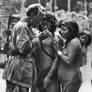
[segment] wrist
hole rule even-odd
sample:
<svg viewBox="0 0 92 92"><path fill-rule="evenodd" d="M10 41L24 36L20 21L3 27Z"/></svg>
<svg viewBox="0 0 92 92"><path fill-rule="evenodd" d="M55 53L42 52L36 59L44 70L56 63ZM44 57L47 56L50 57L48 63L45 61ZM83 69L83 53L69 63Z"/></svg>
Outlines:
<svg viewBox="0 0 92 92"><path fill-rule="evenodd" d="M63 53L59 50L58 49L57 53L60 57Z"/></svg>
<svg viewBox="0 0 92 92"><path fill-rule="evenodd" d="M49 80L51 78L51 74L49 74L46 76Z"/></svg>

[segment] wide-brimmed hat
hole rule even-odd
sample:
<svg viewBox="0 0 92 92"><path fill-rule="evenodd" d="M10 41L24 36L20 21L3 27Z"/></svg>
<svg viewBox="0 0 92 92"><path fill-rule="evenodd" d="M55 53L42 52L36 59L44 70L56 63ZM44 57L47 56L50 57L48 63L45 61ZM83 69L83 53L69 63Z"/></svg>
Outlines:
<svg viewBox="0 0 92 92"><path fill-rule="evenodd" d="M39 14L40 13L44 14L45 10L45 8L40 4L39 3L35 4L29 5L26 11L26 15L29 16L34 15L35 16Z"/></svg>

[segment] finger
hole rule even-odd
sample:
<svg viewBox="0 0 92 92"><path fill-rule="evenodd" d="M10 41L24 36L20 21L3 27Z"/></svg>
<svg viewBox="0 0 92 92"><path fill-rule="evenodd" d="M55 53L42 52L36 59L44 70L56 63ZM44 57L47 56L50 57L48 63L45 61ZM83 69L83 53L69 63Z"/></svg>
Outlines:
<svg viewBox="0 0 92 92"><path fill-rule="evenodd" d="M46 88L46 83L44 83L44 88Z"/></svg>
<svg viewBox="0 0 92 92"><path fill-rule="evenodd" d="M44 82L44 88L46 88L48 83L46 82Z"/></svg>

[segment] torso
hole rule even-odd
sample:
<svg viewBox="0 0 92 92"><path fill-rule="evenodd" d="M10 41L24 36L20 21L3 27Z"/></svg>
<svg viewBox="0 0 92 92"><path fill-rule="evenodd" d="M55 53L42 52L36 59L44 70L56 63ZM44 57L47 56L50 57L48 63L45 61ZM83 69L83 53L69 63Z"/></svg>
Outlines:
<svg viewBox="0 0 92 92"><path fill-rule="evenodd" d="M53 38L52 36L47 38L48 38L42 41L42 46L39 47L36 52L35 59L36 59L36 65L37 65L37 69L42 71L43 70L49 69L51 66L53 61L54 53L52 46L51 46L52 44L51 45ZM49 55L46 54L45 51L46 51ZM45 49L43 50L43 48ZM46 50L44 51L44 50ZM43 47L42 47L43 46ZM50 55L50 56L49 55Z"/></svg>
<svg viewBox="0 0 92 92"><path fill-rule="evenodd" d="M58 70L57 75L58 73L58 77L60 81L73 80L74 80L80 77L80 70L79 65L81 61L81 45L79 41L77 41L78 43L76 44L79 44L79 47L76 53L76 55L72 63L70 64L72 65L69 65L59 59ZM63 53L66 55L68 55L69 44L68 46L67 44L67 47L63 49Z"/></svg>

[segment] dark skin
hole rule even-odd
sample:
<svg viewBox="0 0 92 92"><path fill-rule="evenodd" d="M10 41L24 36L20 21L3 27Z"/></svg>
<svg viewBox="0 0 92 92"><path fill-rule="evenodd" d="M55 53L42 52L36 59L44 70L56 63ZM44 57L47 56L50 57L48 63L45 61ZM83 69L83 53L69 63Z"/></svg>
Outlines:
<svg viewBox="0 0 92 92"><path fill-rule="evenodd" d="M57 75L60 82L65 81L71 80L70 81L77 79L78 77L79 79L79 75L80 69L79 64L81 61L81 54L82 56L81 51L81 44L78 38L73 38L73 34L66 28L63 29L65 29L62 34L62 37L68 41L68 42L64 49L60 50L60 47L56 44L54 44L54 47L58 56L58 60L57 58L56 62L53 63L52 67L53 67L50 73L51 74L48 74L49 79L51 76L50 76L55 70L56 68L57 70ZM78 87L77 89L72 87L70 89L67 87L64 92L69 92L73 91L73 89L77 92L78 88L79 88L80 84L80 82L79 80L79 84L76 83L72 84L76 86L77 87ZM61 53L61 54L57 52L60 51ZM70 86L73 85L71 84L70 84Z"/></svg>
<svg viewBox="0 0 92 92"><path fill-rule="evenodd" d="M46 77L44 81L47 82L45 81L49 82L51 77L52 77L52 75L57 67L58 62L57 62L59 59L59 57L56 57L54 62L50 71ZM66 27L65 27L62 29L66 31L62 32L66 34L65 36L63 33L63 37L65 37L65 39L71 39L72 38L71 35L71 31L70 33ZM53 43L54 48L56 52L56 54L60 49L61 47L62 49L62 45L58 46L60 45L58 44L63 42L59 42L57 41L57 43ZM67 56L63 55L62 57L63 61L64 59L66 63L69 64L70 63ZM55 42L57 40L56 36L54 40ZM65 60L66 57L67 60ZM60 35L60 34L59 33L59 35ZM57 54L57 55L58 55L59 54Z"/></svg>
<svg viewBox="0 0 92 92"><path fill-rule="evenodd" d="M53 81L48 79L50 78L48 76L51 71L52 71L53 67L52 66L57 59L57 55L55 54L54 53L54 49L52 47L52 42L54 37L52 33L48 38L42 41L41 45L36 51L35 57L36 61L36 65L38 73L39 73L38 76L39 79L39 75L41 73L43 72L42 76L40 77L41 79L40 80L43 78L43 81L42 81L38 82L41 83L42 82L43 85L39 87L36 87L36 92L59 92L59 87L57 87L57 84L59 83L55 82L51 82ZM45 21L44 25L45 24L46 24L43 29L44 29L48 30L48 32L50 28L49 28L51 24ZM45 53L43 49L44 47L45 50L48 54ZM53 73L52 72L50 76L52 76ZM41 84L37 84L39 85ZM47 29L46 28L47 26Z"/></svg>
<svg viewBox="0 0 92 92"><path fill-rule="evenodd" d="M60 31L62 30L58 28L56 29L58 33L58 35L57 33L54 37L53 44L53 48L54 48L56 52L55 52L56 54L57 50L60 50L58 49L62 50L62 46L64 45L64 42L61 36L60 37L59 31ZM47 76L45 77L44 82L44 87L46 87L51 80L50 80L52 76L56 70L58 64L57 60L58 62L59 57L57 55L53 62L52 66ZM61 46L61 47L60 48L60 46Z"/></svg>
<svg viewBox="0 0 92 92"><path fill-rule="evenodd" d="M55 84L54 83L50 84L47 88L47 84L50 83L48 76L48 75L51 70L50 71L47 70L51 68L52 70L51 66L52 67L53 62L55 61L55 63L57 59L56 55L54 59L53 59L45 53L41 47L37 49L39 50L36 51L37 56L35 57L36 59L36 65L38 72L44 72L44 70L48 71L45 75L42 76L46 76L44 78L44 83L43 87L46 88L47 91L46 92L57 92L57 88ZM53 38L52 36L50 37L49 37L43 41L43 45L45 48L47 52L48 50L48 53L50 48L51 50L50 43ZM39 88L40 92L42 89ZM52 49L51 53L53 51ZM53 57L53 54L52 55ZM47 82L47 80L48 80L48 81ZM53 87L50 87L51 86ZM44 90L44 89L43 88L43 90ZM55 91L53 91L53 90L54 90Z"/></svg>
<svg viewBox="0 0 92 92"><path fill-rule="evenodd" d="M65 48L62 52L63 53L59 55L58 53L57 53L59 56L60 60L59 58L59 64L60 62L58 69L58 75L61 81L61 79L67 80L67 76L68 76L68 80L73 80L71 79L77 78L79 70L78 63L81 62L81 44L79 40L79 39L73 37L73 34L66 28L64 28L64 30L62 34L62 37L67 40L65 41L68 41L68 43ZM69 72L71 74L67 75ZM60 72L61 71L62 74L61 75ZM67 73L65 74L64 72L65 72ZM63 71L61 70L64 69ZM75 62L77 63L74 63ZM74 66L76 67L73 67ZM63 74L64 73L64 76Z"/></svg>

